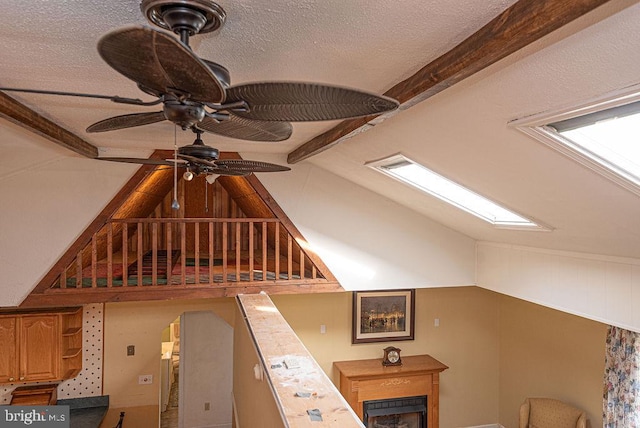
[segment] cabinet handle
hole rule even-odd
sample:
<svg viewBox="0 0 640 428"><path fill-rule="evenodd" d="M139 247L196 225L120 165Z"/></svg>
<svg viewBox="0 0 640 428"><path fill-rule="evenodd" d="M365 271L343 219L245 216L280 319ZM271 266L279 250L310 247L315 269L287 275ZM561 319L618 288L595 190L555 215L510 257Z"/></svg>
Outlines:
<svg viewBox="0 0 640 428"><path fill-rule="evenodd" d="M23 380L26 378L23 376L19 378L19 380Z"/></svg>
<svg viewBox="0 0 640 428"><path fill-rule="evenodd" d="M10 377L9 380L11 382L13 382L15 379L12 377Z"/></svg>

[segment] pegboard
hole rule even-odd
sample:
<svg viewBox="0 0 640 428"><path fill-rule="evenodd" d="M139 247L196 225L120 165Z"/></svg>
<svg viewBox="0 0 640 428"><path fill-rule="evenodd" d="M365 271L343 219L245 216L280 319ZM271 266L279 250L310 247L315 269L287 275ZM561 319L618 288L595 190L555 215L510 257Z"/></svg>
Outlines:
<svg viewBox="0 0 640 428"><path fill-rule="evenodd" d="M86 397L102 395L103 346L104 320L104 304L92 304L83 306L83 368L77 377L64 381L59 385L57 395L59 399ZM15 383L7 385L0 385L0 405L10 404L11 399L11 392L17 387L26 383ZM51 382L35 382L28 385L49 383Z"/></svg>

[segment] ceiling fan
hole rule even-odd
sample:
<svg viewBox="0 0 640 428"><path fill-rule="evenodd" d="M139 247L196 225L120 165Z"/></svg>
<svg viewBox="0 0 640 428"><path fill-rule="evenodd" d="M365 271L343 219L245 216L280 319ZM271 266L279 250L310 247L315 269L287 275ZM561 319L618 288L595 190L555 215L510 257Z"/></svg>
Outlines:
<svg viewBox="0 0 640 428"><path fill-rule="evenodd" d="M219 154L218 149L205 145L201 138L202 131L195 128L196 138L192 144L178 148L174 159L161 159L114 157L100 157L99 160L163 166L170 166L174 168L185 168L184 178L189 181L198 175L205 175L206 180L211 184L219 176L243 176L258 172L276 172L289 171L289 167L258 161L239 159L218 160Z"/></svg>
<svg viewBox="0 0 640 428"><path fill-rule="evenodd" d="M226 14L222 7L211 0L141 0L140 9L150 23L179 35L180 41L168 33L145 27L132 27L115 30L103 36L98 43L98 51L104 61L121 74L134 81L142 91L157 99L150 102L125 97L13 88L0 88L0 90L108 99L114 102L142 106L163 105L162 111L127 114L108 118L91 125L85 130L90 133L109 131L151 124L167 120L186 130L203 131L234 138L256 141L281 141L289 138L293 129L290 122L332 120L379 114L396 109L399 103L391 98L353 89L316 83L294 82L262 82L231 85L229 71L221 65L198 57L189 47L189 38L194 35L215 31L222 27L226 19Z"/></svg>

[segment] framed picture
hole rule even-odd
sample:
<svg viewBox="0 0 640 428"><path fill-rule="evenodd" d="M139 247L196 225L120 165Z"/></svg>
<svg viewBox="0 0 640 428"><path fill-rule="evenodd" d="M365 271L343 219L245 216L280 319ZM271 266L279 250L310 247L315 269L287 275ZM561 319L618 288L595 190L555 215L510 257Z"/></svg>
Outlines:
<svg viewBox="0 0 640 428"><path fill-rule="evenodd" d="M414 339L415 311L415 290L374 291L354 292L353 299L352 344L361 343L412 340Z"/></svg>

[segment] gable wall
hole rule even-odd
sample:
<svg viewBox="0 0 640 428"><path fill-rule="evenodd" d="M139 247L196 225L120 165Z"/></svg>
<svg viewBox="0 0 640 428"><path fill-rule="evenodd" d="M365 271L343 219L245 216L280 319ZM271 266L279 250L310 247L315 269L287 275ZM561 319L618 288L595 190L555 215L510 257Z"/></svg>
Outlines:
<svg viewBox="0 0 640 428"><path fill-rule="evenodd" d="M346 290L433 287L470 285L475 284L475 241L467 236L434 222L400 205L325 170L307 163L295 165L294 169L286 174L265 174L259 177L261 181L331 270ZM277 163L283 159L274 158L268 160Z"/></svg>

